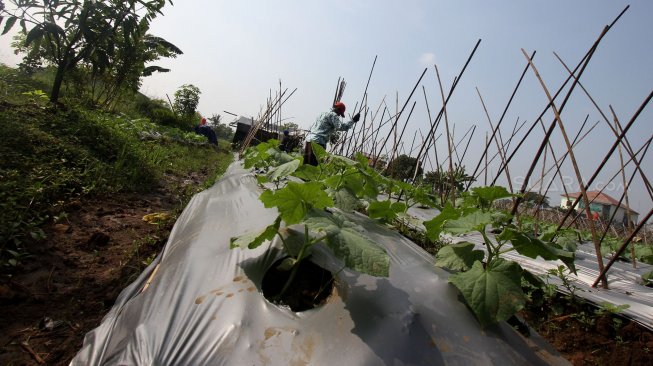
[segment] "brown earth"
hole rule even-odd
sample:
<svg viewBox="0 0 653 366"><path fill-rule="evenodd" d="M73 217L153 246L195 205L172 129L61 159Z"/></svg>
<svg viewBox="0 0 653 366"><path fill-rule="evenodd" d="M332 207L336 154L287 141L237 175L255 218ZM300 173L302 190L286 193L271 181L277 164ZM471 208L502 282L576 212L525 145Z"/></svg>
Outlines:
<svg viewBox="0 0 653 366"><path fill-rule="evenodd" d="M84 335L99 325L104 315L109 311L120 291L133 281L161 249L166 241L173 224L172 219L156 225L143 221L146 214L163 212L175 215L184 203L176 192L193 190L205 180L205 172L189 177L166 177L165 186L155 192L144 194L119 194L112 197L81 199L66 204L68 216L47 228L48 239L29 248L30 256L16 274L0 276L0 365L67 365L81 347ZM653 333L628 320L614 321L612 315L596 316L590 308L567 307L567 312L555 313L548 307L524 310L520 315L565 357L575 365L653 365Z"/></svg>
<svg viewBox="0 0 653 366"><path fill-rule="evenodd" d="M182 201L176 192L194 190L206 179L205 172L188 177L167 176L164 186L156 191L144 194L118 194L110 197L81 199L66 203L67 217L45 229L48 240L29 246L30 255L16 273L0 277L0 365L67 365L81 347L84 335L99 324L114 302L121 290L134 280L165 244L173 223L172 219L154 225L143 220L146 214L164 212L174 216L181 209Z"/></svg>
<svg viewBox="0 0 653 366"><path fill-rule="evenodd" d="M582 366L591 365L653 365L653 333L635 322L624 318L617 314L597 314L597 308L590 304L571 301L559 295L554 301L542 307L529 307L521 312L522 318L567 359L574 365Z"/></svg>

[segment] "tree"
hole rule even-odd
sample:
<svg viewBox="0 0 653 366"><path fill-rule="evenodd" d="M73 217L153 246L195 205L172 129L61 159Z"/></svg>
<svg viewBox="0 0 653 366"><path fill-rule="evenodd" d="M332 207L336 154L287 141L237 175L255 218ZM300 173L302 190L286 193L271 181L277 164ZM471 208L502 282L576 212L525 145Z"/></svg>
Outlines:
<svg viewBox="0 0 653 366"><path fill-rule="evenodd" d="M213 116L206 119L212 122L209 124L216 134L218 138L226 140L232 140L234 132L233 129L226 124L221 122L221 115L217 114L213 114Z"/></svg>
<svg viewBox="0 0 653 366"><path fill-rule="evenodd" d="M466 185L474 181L473 177L468 175L465 171L465 167L457 164L455 164L452 174L447 170L441 167L439 167L434 171L427 172L424 177L424 182L432 188L434 194L440 197L443 204L451 194L456 193L456 197L460 193L464 191Z"/></svg>
<svg viewBox="0 0 653 366"><path fill-rule="evenodd" d="M549 204L549 199L547 196L539 194L539 193L531 191L524 193L524 197L523 199L525 203L529 203L536 206L550 207Z"/></svg>
<svg viewBox="0 0 653 366"><path fill-rule="evenodd" d="M412 178L414 169L417 163L417 159L413 157L410 157L404 154L402 154L395 159L390 162L386 170L386 175L390 176L393 178L405 181ZM417 175L421 177L423 170L421 164L418 167Z"/></svg>
<svg viewBox="0 0 653 366"><path fill-rule="evenodd" d="M111 60L123 50L131 47L137 50L139 42L143 40L151 20L161 13L166 0L108 0L104 1L84 0L71 0L63 1L43 0L39 1L9 0L14 8L6 9L3 4L0 8L0 21L6 19L3 35L9 32L15 24L19 23L25 35L24 47L32 47L40 52L43 59L53 64L57 68L49 100L54 103L58 101L62 84L67 74L82 64L92 65L94 72L103 72L116 63ZM130 59L129 52L122 52L122 61Z"/></svg>
<svg viewBox="0 0 653 366"><path fill-rule="evenodd" d="M280 130L282 131L286 130L291 131L295 131L300 129L298 124L293 122L285 122L280 126Z"/></svg>
<svg viewBox="0 0 653 366"><path fill-rule="evenodd" d="M199 88L191 84L185 84L180 87L174 94L174 108L177 113L184 117L189 118L193 116L199 103L199 100L201 92Z"/></svg>

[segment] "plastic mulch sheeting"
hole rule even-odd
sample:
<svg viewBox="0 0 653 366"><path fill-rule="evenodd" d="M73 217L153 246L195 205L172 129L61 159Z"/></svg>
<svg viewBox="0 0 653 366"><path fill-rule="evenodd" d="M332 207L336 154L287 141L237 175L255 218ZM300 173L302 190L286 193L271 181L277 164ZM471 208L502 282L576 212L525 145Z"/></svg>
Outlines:
<svg viewBox="0 0 653 366"><path fill-rule="evenodd" d="M632 263L623 261L616 261L607 273L609 289L603 289L600 285L595 288L590 287L599 275L598 264L595 250L591 242L585 242L579 245L575 253L576 257L574 264L577 270L577 275L569 274L569 278L573 281L573 285L579 289L574 295L587 300L599 306L606 301L616 305L628 305L628 308L621 310L620 314L631 319L646 328L653 331L653 288L643 285L642 276L647 273L653 271L653 265L637 262L637 268L633 268ZM519 263L523 268L537 275L546 275L548 270L564 264L560 261L546 261L540 257L533 259L526 257L515 252L503 253L505 258ZM466 241L475 244L475 249L485 251L486 249L482 235L474 233L458 237L449 237L454 242ZM411 208L408 212L411 216L416 217L423 221L427 221L438 215L439 211L432 209ZM562 280L550 275L549 282L558 285L562 285ZM494 238L494 234L488 232L487 237ZM565 291L563 286L558 286L559 291ZM604 264L608 262L608 257L604 257ZM425 230L422 225L418 230ZM506 248L511 247L507 243Z"/></svg>
<svg viewBox="0 0 653 366"><path fill-rule="evenodd" d="M388 278L377 278L346 269L325 246L317 245L310 260L336 275L334 289L324 306L298 313L271 303L262 296L261 283L266 270L283 255L278 242L266 243L254 250L229 249L229 238L267 226L276 218L276 209L265 209L258 199L260 192L253 174L234 163L222 179L211 188L195 196L178 219L162 254L139 278L122 292L113 307L98 327L86 335L83 346L70 365L440 365L523 365L568 364L534 333L530 338L524 338L505 323L482 330L473 315L459 299L459 292L447 282L448 273L434 266L432 257L412 242L359 214L350 214L371 239L387 250L390 257L390 274Z"/></svg>

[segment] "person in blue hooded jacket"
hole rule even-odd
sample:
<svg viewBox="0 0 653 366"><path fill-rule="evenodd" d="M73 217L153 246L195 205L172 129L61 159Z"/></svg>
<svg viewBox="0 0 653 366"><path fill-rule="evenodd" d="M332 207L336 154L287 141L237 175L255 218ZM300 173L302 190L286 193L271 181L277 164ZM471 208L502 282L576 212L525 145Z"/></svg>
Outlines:
<svg viewBox="0 0 653 366"><path fill-rule="evenodd" d="M326 149L326 144L330 139L332 134L338 131L348 131L360 118L360 113L358 113L348 122L341 122L340 118L344 117L344 115L346 108L345 104L341 102L336 102L330 111L322 113L317 119L306 138L306 143L304 151L304 164L308 164L317 166L318 162L316 157L312 150L311 142L314 142Z"/></svg>

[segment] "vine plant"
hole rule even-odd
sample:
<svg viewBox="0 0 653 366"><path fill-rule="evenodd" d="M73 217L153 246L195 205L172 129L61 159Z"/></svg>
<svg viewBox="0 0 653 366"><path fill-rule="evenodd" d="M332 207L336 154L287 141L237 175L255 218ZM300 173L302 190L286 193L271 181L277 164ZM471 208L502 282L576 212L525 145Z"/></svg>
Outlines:
<svg viewBox="0 0 653 366"><path fill-rule="evenodd" d="M493 208L493 201L513 196L503 187L494 186L474 188L456 201L457 208L448 203L437 217L424 223L429 238L433 240L439 238L441 233L459 235L479 233L486 251L476 250L474 244L466 241L446 246L440 250L436 256L436 265L453 270L461 271L450 276L450 282L460 290L467 303L483 327L507 319L525 306L526 298L521 285L523 280L537 287L542 287L542 281L515 262L504 258L505 254L512 251L533 259L539 256L546 260L560 260L575 274L574 253L565 250L559 245L551 241L545 241L519 229L510 219L509 215ZM487 232L489 228L499 232L492 240Z"/></svg>
<svg viewBox="0 0 653 366"><path fill-rule="evenodd" d="M294 279L299 263L309 256L314 245L324 242L348 268L375 276L389 276L389 258L386 252L367 237L363 229L350 219L347 213L366 207L369 217L385 223L424 227L430 241L440 241L442 233L461 235L477 232L481 235L485 251L475 249L475 244L465 241L445 246L436 255L435 265L456 271L450 278L450 282L460 290L467 304L483 327L508 319L525 305L526 297L521 286L523 280L540 288L544 283L537 277L522 269L518 263L504 258L505 254L512 251L531 258L541 257L547 260L560 260L575 274L574 253L563 249L550 233L537 237L513 224L510 216L494 207L493 202L513 196L504 187L476 187L459 197L456 201L439 208L424 188L384 177L371 167L366 157L358 153L354 160L328 154L318 145L312 145L319 162L318 166L302 165L301 157L278 151L278 141L272 140L248 149L245 155L244 167L256 169L258 182L267 186L274 185L275 189L267 189L259 196L265 207L274 207L280 212L274 223L257 231L231 239L231 248L256 248L266 241L278 236L288 257L280 264L279 269L291 271L282 293ZM441 211L434 219L422 223L408 215L408 209L415 205L435 207ZM305 234L303 242L298 245L289 240L288 225L298 225ZM492 240L488 232L489 228L498 233ZM383 192L389 199L378 199ZM400 199L392 201L393 194Z"/></svg>

